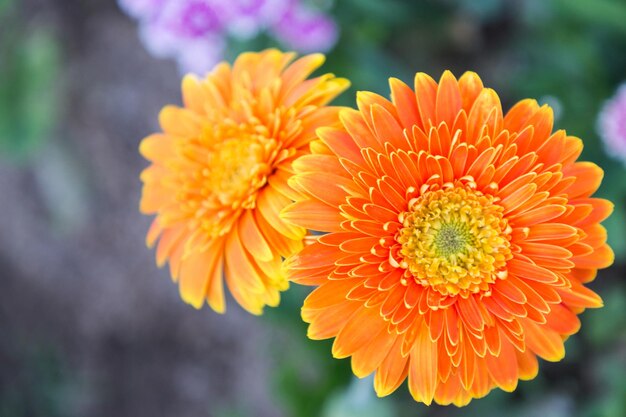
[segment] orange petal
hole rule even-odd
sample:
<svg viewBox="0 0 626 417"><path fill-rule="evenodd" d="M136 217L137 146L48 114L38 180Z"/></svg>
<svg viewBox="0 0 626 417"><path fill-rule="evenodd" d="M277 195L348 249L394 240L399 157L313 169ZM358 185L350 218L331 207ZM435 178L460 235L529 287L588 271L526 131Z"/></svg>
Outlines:
<svg viewBox="0 0 626 417"><path fill-rule="evenodd" d="M258 225L261 232L266 239L270 247L283 257L287 257L299 251L303 245L302 239L291 239L275 230L265 219L258 210L254 210L254 217Z"/></svg>
<svg viewBox="0 0 626 417"><path fill-rule="evenodd" d="M546 315L546 324L553 330L562 335L571 335L577 332L580 328L580 321L576 315L563 304L556 304L551 306L551 310L549 314Z"/></svg>
<svg viewBox="0 0 626 417"><path fill-rule="evenodd" d="M384 397L394 392L405 379L408 372L408 358L401 355L400 349L402 342L402 338L397 337L394 344L388 352L387 356L381 363L377 370L374 380L374 389L379 397Z"/></svg>
<svg viewBox="0 0 626 417"><path fill-rule="evenodd" d="M362 283L360 277L355 279L351 279L326 281L325 283L314 290L308 295L303 304L302 310L312 310L325 308L347 301L347 295L353 288Z"/></svg>
<svg viewBox="0 0 626 417"><path fill-rule="evenodd" d="M376 104L371 107L371 114L376 134L380 141L386 145L384 146L390 145L398 149L406 149L409 145L403 133L403 129L395 117L391 113L381 106Z"/></svg>
<svg viewBox="0 0 626 417"><path fill-rule="evenodd" d="M311 54L300 58L288 67L282 74L281 99L285 99L296 86L307 78L312 72L323 64L325 60L325 56L322 54ZM294 101L298 97L295 97L290 100Z"/></svg>
<svg viewBox="0 0 626 417"><path fill-rule="evenodd" d="M533 379L537 376L538 372L538 361L536 355L528 349L526 351L522 352L515 350L515 355L516 353L519 372L519 378L522 380L529 380Z"/></svg>
<svg viewBox="0 0 626 417"><path fill-rule="evenodd" d="M351 109L345 109L340 112L340 118L342 123L352 140L357 146L359 150L365 148L371 148L381 153L384 149L382 145L364 119L365 115L358 111ZM360 159L350 159L357 164ZM321 134L320 136L324 141L325 139ZM329 144L331 148L333 147Z"/></svg>
<svg viewBox="0 0 626 417"><path fill-rule="evenodd" d="M336 207L346 202L346 197L347 193L345 189L351 186L351 181L344 177L335 174L324 172L311 172L309 173L302 173L292 177L289 183L297 186L296 188L302 190L316 199L333 207Z"/></svg>
<svg viewBox="0 0 626 417"><path fill-rule="evenodd" d="M348 320L346 324L339 332L333 344L332 351L333 357L338 358L344 358L351 355L362 347L370 343L373 336L388 326L379 314L377 309L362 307Z"/></svg>
<svg viewBox="0 0 626 417"><path fill-rule="evenodd" d="M175 155L176 150L175 145L175 140L170 136L165 134L157 133L148 136L141 141L139 149L142 156L151 161L162 163Z"/></svg>
<svg viewBox="0 0 626 417"><path fill-rule="evenodd" d="M270 186L290 200L297 200L302 198L301 193L293 188L289 185L288 181L292 176L294 174L280 167L275 170L275 173L268 178L268 182Z"/></svg>
<svg viewBox="0 0 626 417"><path fill-rule="evenodd" d="M183 78L182 85L183 102L185 107L199 114L203 114L205 111L205 105L209 99L205 94L200 81L195 75L187 75Z"/></svg>
<svg viewBox="0 0 626 417"><path fill-rule="evenodd" d="M246 210L241 217L237 227L240 241L243 242L244 246L253 257L262 261L271 261L274 257L273 252L259 228L259 227L250 210Z"/></svg>
<svg viewBox="0 0 626 417"><path fill-rule="evenodd" d="M177 136L188 137L196 137L202 131L202 119L197 115L189 110L173 106L166 106L161 111L159 115L159 122L161 127L165 133Z"/></svg>
<svg viewBox="0 0 626 417"><path fill-rule="evenodd" d="M569 288L556 288L556 290L565 305L571 308L599 308L603 306L603 302L599 295L581 284L571 279Z"/></svg>
<svg viewBox="0 0 626 417"><path fill-rule="evenodd" d="M305 200L294 203L281 212L281 218L286 222L297 225L301 227L313 230L329 232L338 232L343 231L341 224L345 219L337 209L321 202L310 200Z"/></svg>
<svg viewBox="0 0 626 417"><path fill-rule="evenodd" d="M163 229L158 221L158 218L156 218L152 221L146 236L146 245L149 249L150 248L152 247L159 237L163 230Z"/></svg>
<svg viewBox="0 0 626 417"><path fill-rule="evenodd" d="M397 337L394 335L388 332L386 327L384 327L372 339L368 344L363 346L352 355L351 364L353 372L357 377L362 378L374 372L380 365L385 358L392 347Z"/></svg>
<svg viewBox="0 0 626 417"><path fill-rule="evenodd" d="M365 166L365 163L361 155L360 148L348 133L342 130L332 128L320 127L317 132L320 139L325 144L340 158L344 158L356 164Z"/></svg>
<svg viewBox="0 0 626 417"><path fill-rule="evenodd" d="M363 308L361 303L357 302L344 302L328 308L319 310L310 310L302 311L302 319L310 324L307 331L307 337L314 340L320 340L335 337L346 324L350 318L354 315L356 311Z"/></svg>
<svg viewBox="0 0 626 417"><path fill-rule="evenodd" d="M442 76L439 82L436 99L436 119L438 123L443 122L449 125L452 125L458 113L461 109L463 103L460 89L456 79L450 71L445 71Z"/></svg>
<svg viewBox="0 0 626 417"><path fill-rule="evenodd" d="M482 82L479 76L474 72L468 71L463 74L460 78L458 82L459 87L463 101L462 105L465 112L469 112L473 105L475 100L480 94L484 87Z"/></svg>
<svg viewBox="0 0 626 417"><path fill-rule="evenodd" d="M262 294L265 290L260 274L253 261L247 255L241 240L237 234L231 233L226 237L225 256L226 266L230 280L229 287L237 287L239 292L246 293Z"/></svg>
<svg viewBox="0 0 626 417"><path fill-rule="evenodd" d="M295 226L282 220L280 217L280 212L292 202L280 193L277 190L270 186L265 188L259 195L257 198L257 206L258 210L269 225L278 232L287 237L294 240L302 239L305 235L305 231L303 228Z"/></svg>
<svg viewBox="0 0 626 417"><path fill-rule="evenodd" d="M504 128L512 132L519 132L529 125L528 121L539 108L536 100L526 99L518 102L508 111L504 119Z"/></svg>
<svg viewBox="0 0 626 417"><path fill-rule="evenodd" d="M437 84L433 78L424 73L417 73L414 80L415 91L417 99L420 115L422 122L423 130L429 129L437 124L436 113L436 108Z"/></svg>
<svg viewBox="0 0 626 417"><path fill-rule="evenodd" d="M444 382L438 383L435 394L435 401L439 404L443 405L447 405L455 403L459 400L460 393L462 389L458 373L453 375Z"/></svg>
<svg viewBox="0 0 626 417"><path fill-rule="evenodd" d="M483 126L487 126L491 137L495 137L495 133L502 129L502 113L500 100L497 94L491 89L483 89L474 103L468 115L468 123L467 121L468 130L466 136L468 143L476 143L482 130Z"/></svg>
<svg viewBox="0 0 626 417"><path fill-rule="evenodd" d="M415 400L423 402L428 406L432 401L434 396L437 383L437 346L436 342L431 341L428 330L425 325L419 331L410 354L410 359L408 375L408 380L409 390ZM443 358L440 360L447 360L447 358Z"/></svg>
<svg viewBox="0 0 626 417"><path fill-rule="evenodd" d="M179 286L181 298L186 302L199 309L203 304L216 269L223 255L221 241L216 241L205 251L197 251L193 252L182 261L179 280Z"/></svg>
<svg viewBox="0 0 626 417"><path fill-rule="evenodd" d="M517 359L515 354L516 350L511 344L505 341L500 346L500 351L498 355L494 356L490 354L486 355L485 359L489 373L498 387L508 392L512 392L517 387L518 377L518 368Z"/></svg>
<svg viewBox="0 0 626 417"><path fill-rule="evenodd" d="M176 227L166 229L162 234L157 247L156 256L157 265L161 268L178 245L184 245L184 241L187 236L185 225L180 225Z"/></svg>
<svg viewBox="0 0 626 417"><path fill-rule="evenodd" d="M530 350L547 361L555 362L563 359L565 352L563 341L560 335L546 326L541 326L530 320L522 320L521 322L523 327L526 344Z"/></svg>
<svg viewBox="0 0 626 417"><path fill-rule="evenodd" d="M397 78L390 78L389 81L392 101L397 109L398 115L403 127L410 130L415 125L421 126L421 122L417 105L417 101L415 93L407 85Z"/></svg>

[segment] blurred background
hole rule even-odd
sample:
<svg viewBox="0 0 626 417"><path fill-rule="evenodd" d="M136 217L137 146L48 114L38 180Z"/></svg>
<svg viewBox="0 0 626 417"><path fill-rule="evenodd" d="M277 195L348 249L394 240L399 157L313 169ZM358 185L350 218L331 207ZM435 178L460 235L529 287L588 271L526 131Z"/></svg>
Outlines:
<svg viewBox="0 0 626 417"><path fill-rule="evenodd" d="M617 96L618 85L626 81L626 0L300 0L89 0L0 0L0 417L87 416L335 417L502 416L587 417L625 417L626 409L626 98ZM521 98L533 97L554 107L558 126L585 140L584 158L600 164L607 174L599 194L615 202L616 211L606 223L617 262L590 285L606 300L604 309L584 312L582 332L568 340L565 361L541 364L537 380L522 383L513 395L497 391L463 409L415 404L404 386L388 398L376 399L371 380L354 380L348 361L331 359L330 342L309 342L298 310L308 289L292 287L279 307L258 318L246 314L230 300L226 316L217 315L207 308L197 311L181 302L166 270L158 270L143 241L150 219L139 214L140 172L147 164L136 151L141 138L158 129L157 114L162 105L180 102L180 75L186 71L204 72L220 59L232 59L239 51L269 47L328 52L327 70L352 80L353 87L338 102L353 106L355 90L371 90L388 96L387 77L394 75L410 83L416 70L438 77L445 68L460 76L464 70L478 71L487 86L497 89L506 109Z"/></svg>

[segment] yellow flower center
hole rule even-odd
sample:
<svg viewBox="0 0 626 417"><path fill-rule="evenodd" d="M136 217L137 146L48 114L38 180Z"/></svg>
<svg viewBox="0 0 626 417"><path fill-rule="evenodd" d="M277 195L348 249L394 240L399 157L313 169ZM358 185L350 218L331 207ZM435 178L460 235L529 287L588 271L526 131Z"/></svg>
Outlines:
<svg viewBox="0 0 626 417"><path fill-rule="evenodd" d="M281 148L268 129L257 120L249 120L245 123L238 123L226 117L216 122L207 124L201 135L181 144L180 152L183 158L177 161L174 170L177 174L177 201L180 206L181 215L193 221L191 227L204 231L206 237L217 237L228 233L243 210L255 208L258 191L265 185L275 166L280 160L294 153Z"/></svg>
<svg viewBox="0 0 626 417"><path fill-rule="evenodd" d="M209 173L205 184L219 202L225 205L240 204L246 208L253 206L253 193L265 184L266 176L269 172L269 168L264 159L264 149L260 142L246 138L236 138L227 140L214 147L209 155L207 166Z"/></svg>
<svg viewBox="0 0 626 417"><path fill-rule="evenodd" d="M511 258L509 235L511 230L502 214L502 207L494 203L494 197L463 187L457 187L449 189L430 191L410 202L409 211L402 213L399 217L403 225L396 239L401 245L400 254L402 258L400 266L406 269L420 284L431 287L443 295L456 295L467 296L472 293L487 292L491 283L506 276L506 261Z"/></svg>

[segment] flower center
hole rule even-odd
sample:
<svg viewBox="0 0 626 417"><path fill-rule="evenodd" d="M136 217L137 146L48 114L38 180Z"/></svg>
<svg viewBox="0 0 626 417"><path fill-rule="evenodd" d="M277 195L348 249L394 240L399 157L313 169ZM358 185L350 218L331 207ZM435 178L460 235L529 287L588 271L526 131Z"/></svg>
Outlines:
<svg viewBox="0 0 626 417"><path fill-rule="evenodd" d="M260 143L249 138L238 138L227 140L217 145L209 155L208 168L210 172L206 184L218 201L225 205L230 205L240 200L242 205L247 208L253 203L252 198L253 192L264 185L269 168L264 162L265 156L264 148Z"/></svg>
<svg viewBox="0 0 626 417"><path fill-rule="evenodd" d="M399 264L423 286L429 286L443 295L456 295L467 296L472 293L485 292L489 290L489 285L497 279L505 276L506 261L511 258L509 235L511 230L502 214L503 207L495 204L492 196L462 187L456 187L451 189L430 191L412 201L409 205L409 211L403 213L399 216L403 226L396 238L401 245L400 254L402 259Z"/></svg>
<svg viewBox="0 0 626 417"><path fill-rule="evenodd" d="M180 145L179 152L182 157L172 168L178 173L175 185L180 216L185 217L194 223L193 227L204 232L207 238L221 236L229 232L243 210L255 208L258 191L266 184L276 162L280 160L288 151L281 149L276 140L271 137L267 128L257 123L239 123L226 118L219 124L211 124L206 127L200 136Z"/></svg>
<svg viewBox="0 0 626 417"><path fill-rule="evenodd" d="M473 243L473 237L466 224L456 222L458 223L442 223L439 230L436 234L434 240L434 245L438 256L446 257L447 258L454 255L457 255L465 250Z"/></svg>

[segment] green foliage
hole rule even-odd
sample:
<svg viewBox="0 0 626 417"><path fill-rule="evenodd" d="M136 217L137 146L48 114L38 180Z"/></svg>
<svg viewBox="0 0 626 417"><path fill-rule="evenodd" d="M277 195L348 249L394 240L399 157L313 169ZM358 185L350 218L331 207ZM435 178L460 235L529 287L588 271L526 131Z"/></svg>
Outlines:
<svg viewBox="0 0 626 417"><path fill-rule="evenodd" d="M42 29L26 32L16 22L9 8L9 12L4 17L0 16L0 153L16 160L22 160L38 148L52 131L58 117L58 82L60 59L60 53L56 40L46 31ZM0 7L0 12L4 9Z"/></svg>
<svg viewBox="0 0 626 417"><path fill-rule="evenodd" d="M12 6L13 2L13 0L0 0L0 18L2 18L4 14L8 11L10 6Z"/></svg>
<svg viewBox="0 0 626 417"><path fill-rule="evenodd" d="M555 5L559 7L564 14L587 25L599 25L609 29L619 31L626 36L626 3L620 0L595 0L591 1L585 0L554 0Z"/></svg>
<svg viewBox="0 0 626 417"><path fill-rule="evenodd" d="M296 286L285 293L279 307L268 311L267 315L272 323L288 332L290 336L288 343L275 342L277 368L274 372L273 386L278 393L279 398L291 415L302 417L319 417L326 400L338 387L345 386L349 380L351 375L350 367L347 360L339 361L332 358L330 341L311 343L306 337L306 325L300 319L300 308L307 290Z"/></svg>
<svg viewBox="0 0 626 417"><path fill-rule="evenodd" d="M8 358L3 356L4 364L12 367L17 365L17 369L11 369L13 377L12 381L0 390L0 417L18 417L30 415L37 416L59 417L65 415L61 406L63 395L63 390L68 387L69 380L65 372L65 367L60 358L59 353L54 347L40 345L38 346L22 346L17 352L11 352Z"/></svg>

